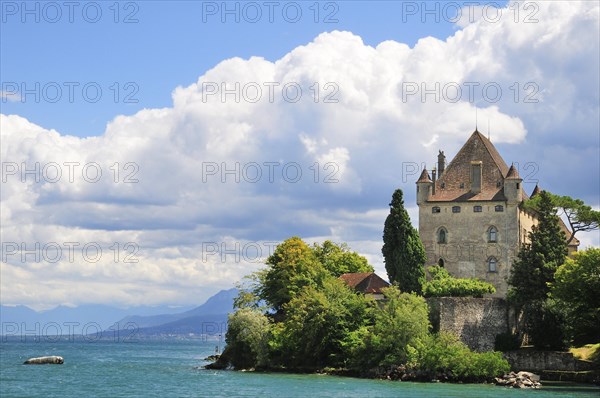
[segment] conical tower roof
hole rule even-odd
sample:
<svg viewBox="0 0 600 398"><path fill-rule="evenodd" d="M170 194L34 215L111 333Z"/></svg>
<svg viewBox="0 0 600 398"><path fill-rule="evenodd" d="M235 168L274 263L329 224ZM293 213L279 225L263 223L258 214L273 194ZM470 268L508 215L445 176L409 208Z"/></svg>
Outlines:
<svg viewBox="0 0 600 398"><path fill-rule="evenodd" d="M520 177L517 170L514 166L514 164L511 164L511 165L506 176L507 179L520 179Z"/></svg>
<svg viewBox="0 0 600 398"><path fill-rule="evenodd" d="M418 180L417 179L417 183L423 183L423 182L427 183L431 183L432 181L426 169L424 168Z"/></svg>

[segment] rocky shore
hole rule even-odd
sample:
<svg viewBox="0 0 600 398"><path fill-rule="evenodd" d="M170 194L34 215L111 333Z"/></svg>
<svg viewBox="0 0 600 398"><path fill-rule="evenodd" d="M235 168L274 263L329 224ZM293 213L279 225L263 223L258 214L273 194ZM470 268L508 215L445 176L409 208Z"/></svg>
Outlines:
<svg viewBox="0 0 600 398"><path fill-rule="evenodd" d="M503 376L504 377L495 378L496 385L508 387L513 388L531 388L536 389L541 388L540 376L529 372L522 371L517 373L511 372Z"/></svg>

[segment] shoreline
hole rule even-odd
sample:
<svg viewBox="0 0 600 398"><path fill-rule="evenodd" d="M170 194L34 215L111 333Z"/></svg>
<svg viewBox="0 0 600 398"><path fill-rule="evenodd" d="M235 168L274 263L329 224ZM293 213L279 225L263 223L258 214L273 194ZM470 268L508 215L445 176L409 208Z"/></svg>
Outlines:
<svg viewBox="0 0 600 398"><path fill-rule="evenodd" d="M233 369L232 367L210 366L215 364L211 363L201 367L204 369L247 373L268 374L310 375L322 375L349 378L369 380L377 380L397 382L408 382L428 384L440 383L455 384L490 385L507 388L511 387L499 384L493 378L482 380L472 380L456 378L429 378L424 375L414 377L400 378L386 377L382 374L378 374L374 372L364 372L347 369L326 369L328 368L315 369L254 368L242 369ZM550 387L585 387L600 388L600 383L597 378L597 381L571 380L563 380L541 379L542 384L541 388Z"/></svg>
<svg viewBox="0 0 600 398"><path fill-rule="evenodd" d="M433 373L429 371L407 368L403 365L377 368L368 370L360 370L337 368L294 368L264 367L258 368L236 369L220 360L220 356L213 355L204 359L214 361L202 367L211 370L224 370L238 372L301 374L311 374L335 376L362 379L397 381L424 383L476 384L490 384L500 386L509 387L507 381L523 373L534 376L520 381L526 381L526 387L521 386L515 388L540 388L539 381L544 385L580 385L600 387L600 372L587 372L591 377L571 380L542 378L536 374L528 372L517 372L512 371L502 377L480 378L464 378L441 373ZM547 377L549 371L540 372Z"/></svg>

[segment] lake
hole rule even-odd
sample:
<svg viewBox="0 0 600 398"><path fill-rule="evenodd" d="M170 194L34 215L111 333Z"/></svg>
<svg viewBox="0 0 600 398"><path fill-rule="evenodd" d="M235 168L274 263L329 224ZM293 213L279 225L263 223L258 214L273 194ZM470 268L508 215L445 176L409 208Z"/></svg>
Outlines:
<svg viewBox="0 0 600 398"><path fill-rule="evenodd" d="M268 374L261 373L207 370L199 368L207 362L202 359L214 353L217 342L198 339L181 340L177 339L121 341L111 340L88 341L81 339L52 341L47 338L36 342L30 335L26 341L16 338L2 340L0 354L0 394L1 398L18 397L203 397L370 397L497 397L600 397L600 388L589 386L546 386L541 390L517 390L489 385L475 385L399 382L359 379L321 375ZM27 358L46 355L59 355L65 357L64 365L21 365Z"/></svg>

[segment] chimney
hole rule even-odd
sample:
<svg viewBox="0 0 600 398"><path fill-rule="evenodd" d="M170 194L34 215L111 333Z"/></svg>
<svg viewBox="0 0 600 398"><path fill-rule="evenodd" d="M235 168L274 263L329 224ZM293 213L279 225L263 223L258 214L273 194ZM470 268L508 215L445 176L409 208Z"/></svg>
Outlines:
<svg viewBox="0 0 600 398"><path fill-rule="evenodd" d="M435 195L436 187L436 168L434 167L432 171L432 195Z"/></svg>
<svg viewBox="0 0 600 398"><path fill-rule="evenodd" d="M438 159L438 166L439 176L441 179L443 172L444 174L446 158L443 151L439 150Z"/></svg>

